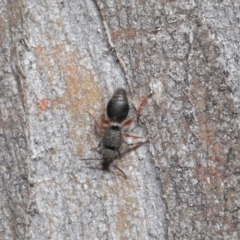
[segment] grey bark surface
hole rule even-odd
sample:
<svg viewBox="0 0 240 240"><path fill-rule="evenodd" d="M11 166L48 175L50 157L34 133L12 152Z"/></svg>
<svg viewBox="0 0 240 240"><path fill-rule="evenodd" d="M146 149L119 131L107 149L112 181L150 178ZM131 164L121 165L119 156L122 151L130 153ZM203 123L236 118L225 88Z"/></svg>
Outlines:
<svg viewBox="0 0 240 240"><path fill-rule="evenodd" d="M240 1L159 1L155 0L145 1L99 0L49 1L0 1L1 52L0 57L0 212L0 239L161 239L240 239L240 127L240 92L239 37ZM107 102L118 87L125 87L129 97L132 117L142 97L152 92L152 96L144 106L139 119L128 131L148 138L149 142L117 160L117 164L127 176L127 180L114 167L108 172L99 171L100 161L82 161L81 158L100 158L99 154L91 150L97 146L101 139L94 130L94 122L89 113L99 120Z"/></svg>

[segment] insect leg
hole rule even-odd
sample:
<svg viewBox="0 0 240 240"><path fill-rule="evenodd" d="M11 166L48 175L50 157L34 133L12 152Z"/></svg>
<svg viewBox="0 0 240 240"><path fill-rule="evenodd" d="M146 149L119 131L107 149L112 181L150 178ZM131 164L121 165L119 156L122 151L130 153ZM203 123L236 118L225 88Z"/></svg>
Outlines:
<svg viewBox="0 0 240 240"><path fill-rule="evenodd" d="M125 138L126 137L138 138L139 140L139 138L144 139L145 137L140 136L131 134L127 132L125 132L122 134Z"/></svg>
<svg viewBox="0 0 240 240"><path fill-rule="evenodd" d="M93 115L94 114L92 114L89 112L88 111L89 114L93 119L96 127L99 129L103 131L107 129L106 125L105 127L104 124L99 124L98 122Z"/></svg>
<svg viewBox="0 0 240 240"><path fill-rule="evenodd" d="M125 173L122 171L124 170L122 170L116 165L114 165L123 175L126 180L127 178L127 177Z"/></svg>
<svg viewBox="0 0 240 240"><path fill-rule="evenodd" d="M134 120L139 116L143 106L146 102L147 100L151 95L151 94L148 95L142 98L142 100L141 100L139 105L137 109L136 110L135 115L134 117L130 119L125 121L123 124L123 126L127 126L131 124L133 120Z"/></svg>

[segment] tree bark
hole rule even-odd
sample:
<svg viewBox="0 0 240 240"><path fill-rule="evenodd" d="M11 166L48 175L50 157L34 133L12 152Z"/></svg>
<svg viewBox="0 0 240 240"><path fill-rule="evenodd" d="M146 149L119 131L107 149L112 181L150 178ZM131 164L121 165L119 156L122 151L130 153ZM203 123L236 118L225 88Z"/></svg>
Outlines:
<svg viewBox="0 0 240 240"><path fill-rule="evenodd" d="M236 1L153 1L82 0L48 1L16 0L0 2L1 51L0 62L0 146L1 150L0 165L0 218L1 222L0 235L1 239L173 239L240 239L240 146L240 109L239 20L240 4ZM100 161L83 161L82 158L100 158L99 154L91 150L102 140L94 131L94 121L90 114L99 121L107 102L118 87L125 87L130 101L130 117L134 116L134 111L143 97L153 93L143 108L139 118L128 131L149 139L148 143L116 160L117 164L127 176L126 180L114 166L108 172L100 171Z"/></svg>

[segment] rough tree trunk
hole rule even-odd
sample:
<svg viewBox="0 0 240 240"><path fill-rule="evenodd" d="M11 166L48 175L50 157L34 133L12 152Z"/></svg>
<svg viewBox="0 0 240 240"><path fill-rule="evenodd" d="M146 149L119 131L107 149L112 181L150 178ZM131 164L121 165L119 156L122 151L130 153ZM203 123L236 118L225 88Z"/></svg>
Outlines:
<svg viewBox="0 0 240 240"><path fill-rule="evenodd" d="M0 58L0 208L0 239L138 239L240 239L240 129L239 33L240 1L172 1L72 0L56 1L10 0L0 2L1 53ZM152 92L152 96L144 107L138 125L132 127L132 132L149 138L150 142L124 156L117 164L129 178L125 179L114 167L108 174L95 168L99 167L99 161L80 161L81 157L100 157L90 149L96 147L101 139L94 132L94 122L87 112L99 119L103 108L117 87L125 87L131 102L131 115L142 97Z"/></svg>

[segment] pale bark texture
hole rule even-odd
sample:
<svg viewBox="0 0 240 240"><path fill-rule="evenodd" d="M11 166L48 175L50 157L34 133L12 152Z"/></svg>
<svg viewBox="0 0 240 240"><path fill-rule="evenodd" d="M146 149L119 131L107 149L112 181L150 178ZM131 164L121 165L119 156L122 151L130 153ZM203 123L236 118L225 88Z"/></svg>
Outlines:
<svg viewBox="0 0 240 240"><path fill-rule="evenodd" d="M154 0L65 0L61 1L53 0L38 1L30 0L0 1L0 150L0 239L78 239L123 240L128 239L151 240L180 239L184 240L201 239L240 239L240 77L240 27L240 1ZM141 116L128 128L130 132L150 140L137 149L125 155L115 163L127 174L127 179L113 166L108 173L98 169L101 161L86 161L81 158L102 158L94 149L102 139L96 133L92 115L99 121L109 99L118 87L124 87L129 97L131 111L129 117L134 116L134 111L143 97L153 93L142 109Z"/></svg>

